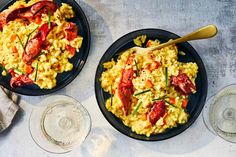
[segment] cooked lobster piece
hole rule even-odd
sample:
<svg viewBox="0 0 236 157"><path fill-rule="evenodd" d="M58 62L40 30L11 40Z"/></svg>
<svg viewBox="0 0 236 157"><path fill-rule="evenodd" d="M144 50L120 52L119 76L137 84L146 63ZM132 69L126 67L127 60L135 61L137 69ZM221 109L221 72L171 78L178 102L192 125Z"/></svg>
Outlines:
<svg viewBox="0 0 236 157"><path fill-rule="evenodd" d="M184 95L188 95L194 93L196 91L196 87L189 78L186 73L184 73L180 70L178 75L176 76L171 76L171 83L175 88L176 91Z"/></svg>
<svg viewBox="0 0 236 157"><path fill-rule="evenodd" d="M27 7L21 6L21 7L14 10L10 12L4 12L0 13L0 30L9 22L14 20L18 18L24 18L29 20L35 18L36 16L40 16L44 13L47 14L48 12L52 13L56 11L58 7L56 3L51 1L43 0L45 1L36 2L36 3L32 5Z"/></svg>
<svg viewBox="0 0 236 157"><path fill-rule="evenodd" d="M125 67L122 71L122 75L120 81L118 85L118 95L122 103L123 110L125 115L127 116L129 113L129 112L131 105L131 101L133 93L134 93L132 81L135 75L135 72L132 67L128 69ZM126 63L126 65L131 65L133 62L134 57L132 54L128 59Z"/></svg>
<svg viewBox="0 0 236 157"><path fill-rule="evenodd" d="M56 23L51 23L51 25L49 29L48 23L44 23L38 30L37 34L31 39L29 41L25 47L25 52L23 54L23 61L26 63L30 62L31 60L41 53L42 49L43 49L45 44L46 38L48 34L56 25Z"/></svg>
<svg viewBox="0 0 236 157"><path fill-rule="evenodd" d="M14 72L14 69L10 69L9 68L8 73L10 73L12 77L10 81L10 85L13 89L14 88L20 87L26 85L30 85L34 84L33 80L32 80L27 76L29 75L19 75Z"/></svg>
<svg viewBox="0 0 236 157"><path fill-rule="evenodd" d="M165 115L166 110L166 106L164 101L156 101L158 102L154 102L152 105L152 107L148 114L147 113L147 118L149 122L153 125L155 125L158 120Z"/></svg>
<svg viewBox="0 0 236 157"><path fill-rule="evenodd" d="M70 41L76 38L78 33L78 29L75 23L70 22L68 23L67 24L65 29L66 39Z"/></svg>
<svg viewBox="0 0 236 157"><path fill-rule="evenodd" d="M0 30L1 32L3 28L6 24L6 18L8 14L7 12L1 12L0 15Z"/></svg>

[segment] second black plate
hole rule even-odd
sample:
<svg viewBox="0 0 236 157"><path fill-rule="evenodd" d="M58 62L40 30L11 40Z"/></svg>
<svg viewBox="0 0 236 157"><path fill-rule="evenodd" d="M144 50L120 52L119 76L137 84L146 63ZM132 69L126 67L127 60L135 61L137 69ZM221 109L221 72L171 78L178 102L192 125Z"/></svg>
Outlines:
<svg viewBox="0 0 236 157"><path fill-rule="evenodd" d="M110 124L122 133L132 138L140 140L151 141L155 141L167 139L179 134L185 130L196 120L200 113L204 105L207 94L207 86L208 84L206 72L204 65L200 57L192 46L188 42L182 43L177 45L179 50L186 52L186 56L179 56L179 61L184 62L194 62L198 64L199 70L196 81L197 92L189 97L189 103L187 107L187 111L190 116L188 122L182 125L178 125L177 127L167 130L163 133L155 135L148 137L134 133L131 129L123 124L122 121L113 114L107 110L105 106L105 102L110 96L108 93L104 92L101 86L99 79L102 73L105 69L103 67L103 63L109 61L113 58L117 58L120 54L122 52L130 48L135 46L133 42L133 39L141 35L147 35L147 39L158 39L162 42L166 42L170 39L174 39L180 37L173 33L164 30L156 29L144 29L142 30L135 31L125 35L112 44L105 53L101 59L97 68L95 79L95 86L96 98L101 111Z"/></svg>

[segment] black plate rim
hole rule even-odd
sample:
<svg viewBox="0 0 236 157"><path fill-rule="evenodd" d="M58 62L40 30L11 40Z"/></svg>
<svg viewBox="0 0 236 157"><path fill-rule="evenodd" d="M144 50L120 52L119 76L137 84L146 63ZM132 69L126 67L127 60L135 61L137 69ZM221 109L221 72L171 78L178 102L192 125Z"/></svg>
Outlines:
<svg viewBox="0 0 236 157"><path fill-rule="evenodd" d="M109 123L114 128L121 133L133 139L143 141L153 141L151 142L167 140L168 139L178 135L185 131L187 129L196 121L200 114L205 104L208 88L208 81L205 66L201 58L197 52L192 46L192 45L187 42L181 43L186 45L189 46L193 51L190 53L195 56L194 57L198 58L200 63L202 66L202 71L203 77L202 81L203 85L202 91L203 93L203 97L201 97L199 105L195 112L195 113L191 120L187 121L188 125L182 125L183 127L179 130L176 131L178 132L173 133L169 136L162 138L159 137L160 134L154 135L151 137L147 137L143 135L139 135L134 132L131 133L137 135L135 137L122 130L120 130L120 127L127 127L123 124L119 124L113 123L113 121L106 115L110 113L109 112L106 108L104 103L100 102L100 99L102 99L98 93L100 93L100 83L99 79L100 75L99 72L101 64L103 59L109 51L113 50L113 46L116 50L114 51L112 56L119 52L117 52L122 46L121 44L119 47L115 46L117 44L122 41L123 41L130 36L134 35L137 36L146 34L142 32L149 32L155 31L164 32L172 35L176 37L177 38L181 37L180 36L174 33L162 29L152 28L146 28L144 29L139 29L128 33L124 35L119 38L114 42L109 47L105 52L101 58L99 62L96 70L95 81L94 86L95 84L95 94L98 105L100 110L105 118ZM125 44L124 42L123 45Z"/></svg>
<svg viewBox="0 0 236 157"><path fill-rule="evenodd" d="M57 86L52 89L43 91L43 92L36 93L32 93L24 92L24 90L16 90L12 88L9 88L1 84L0 85L1 86L2 86L10 91L11 91L18 94L28 96L41 96L51 94L56 92L62 89L72 82L78 75L82 70L87 60L89 54L91 43L91 33L89 23L86 16L84 12L77 2L75 1L72 2L76 5L76 9L79 13L80 11L80 16L81 16L83 21L86 28L85 28L87 32L87 47L86 47L84 52L83 53L85 54L83 58L83 63L82 63L76 68L78 69L75 73L75 74L70 77L66 80L64 84L63 84L59 87L57 87ZM18 0L10 0L8 3L1 7L0 8L0 12L1 12L5 9L11 5ZM41 90L40 88L39 91ZM0 77L2 77L1 75Z"/></svg>

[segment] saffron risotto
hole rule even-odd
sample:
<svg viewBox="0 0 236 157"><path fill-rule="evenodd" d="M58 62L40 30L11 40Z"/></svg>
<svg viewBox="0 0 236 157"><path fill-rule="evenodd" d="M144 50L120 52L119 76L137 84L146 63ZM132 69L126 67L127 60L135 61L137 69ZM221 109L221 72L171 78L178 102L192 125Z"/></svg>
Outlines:
<svg viewBox="0 0 236 157"><path fill-rule="evenodd" d="M28 65L22 61L22 57L24 50L20 42L17 38L14 41L10 38L16 34L22 39L22 43L26 43L27 37L32 31L33 33L31 35L31 39L37 32L37 30L33 32L36 28L41 26L43 24L48 22L49 16L51 21L58 25L52 29L48 35L46 39L50 46L48 50L44 51L44 53L32 61L31 65L34 70L30 73L28 77L36 84L42 89L51 89L56 86L56 78L59 72L60 73L72 70L73 66L68 60L74 56L65 48L68 44L78 52L80 47L81 47L83 38L79 36L69 42L64 36L64 28L67 23L67 19L74 18L74 13L72 7L67 4L63 3L52 15L42 14L41 21L43 21L39 24L31 22L26 26L24 19L15 19L14 21L10 21L7 25L4 26L2 31L0 31L0 63L4 66L6 70L12 69L19 69L14 71L19 74L25 73L26 69ZM22 5L26 7L30 6L39 1L40 0L32 0L27 3L23 0L21 0L16 2L6 10L3 12L8 12L20 7ZM3 76L7 75L6 71L2 71ZM14 49L17 49L17 53L14 52ZM38 72L36 70L38 65ZM37 74L37 80L35 78Z"/></svg>
<svg viewBox="0 0 236 157"><path fill-rule="evenodd" d="M103 65L106 70L102 74L100 79L101 85L105 92L109 92L112 96L106 100L106 106L107 110L113 113L116 117L120 118L125 125L131 128L131 131L148 136L164 132L166 129L175 127L179 124L183 124L187 122L189 116L182 104L188 97L187 95L183 95L177 92L174 87L170 85L170 76L177 76L180 70L184 72L195 85L195 80L197 76L198 68L197 64L192 62L184 63L178 61L178 53L184 54L183 52L179 52L175 45L170 45L159 50L155 50L151 52L138 54L132 49L127 50L120 55L116 61L113 59ZM130 55L134 55L134 59L137 63L133 62L130 66L135 70L139 69L139 76L136 76L132 81L134 89L134 94L132 95L131 102L130 113L126 116L122 109L122 103L118 95L118 85L120 81L123 69L127 67L126 63ZM176 102L170 103L165 103L166 107L166 111L165 116L161 117L154 125L149 122L147 118L147 114L150 110L150 104L157 98L165 98L166 102L170 102L174 98ZM145 41L145 35L134 40L137 46ZM158 40L149 40L147 47L161 44ZM146 67L151 67L154 62L160 63L159 67L152 70ZM166 81L166 75L165 68L167 68L168 75ZM147 84L148 80L152 81L152 85ZM165 86L167 82L169 86ZM149 92L142 92L147 91Z"/></svg>

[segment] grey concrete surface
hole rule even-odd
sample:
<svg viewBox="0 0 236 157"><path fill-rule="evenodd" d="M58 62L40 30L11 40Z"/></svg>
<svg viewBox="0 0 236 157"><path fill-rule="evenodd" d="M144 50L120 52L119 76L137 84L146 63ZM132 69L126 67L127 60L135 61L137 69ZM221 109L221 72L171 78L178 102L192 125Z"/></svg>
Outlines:
<svg viewBox="0 0 236 157"><path fill-rule="evenodd" d="M92 116L93 127L90 135L85 143L81 148L63 156L115 156L127 156L131 157L142 156L197 156L221 156L232 157L236 155L236 145L222 140L209 132L204 125L201 117L187 130L183 133L175 137L165 141L157 142L143 142L131 139L121 134L109 125L99 110L94 94L94 78L96 68L101 57L107 48L116 40L128 32L144 28L158 28L167 30L175 33L179 35L184 35L202 26L209 24L215 24L219 30L218 35L212 39L190 42L200 55L206 67L209 84L208 97L212 96L223 87L236 82L236 0L136 0L77 0L87 16L90 24L92 35L92 41L91 50L86 65L78 77L64 89L56 93L69 95L79 100L88 110ZM31 138L28 129L28 119L32 108L36 106L39 101L48 96L36 97L31 97L23 96L23 101L28 102L21 105L22 111L18 114L13 126L6 132L0 136L0 157L20 157L57 156L48 153L38 148ZM91 140L100 138L101 145L91 145ZM3 3L7 0L0 0L0 7Z"/></svg>

